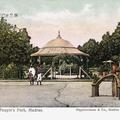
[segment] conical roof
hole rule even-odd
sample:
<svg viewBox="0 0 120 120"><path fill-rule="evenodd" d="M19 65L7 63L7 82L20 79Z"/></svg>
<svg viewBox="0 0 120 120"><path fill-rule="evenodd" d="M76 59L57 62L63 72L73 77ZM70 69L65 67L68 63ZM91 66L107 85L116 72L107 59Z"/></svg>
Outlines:
<svg viewBox="0 0 120 120"><path fill-rule="evenodd" d="M51 48L56 47L73 47L73 46L69 41L62 39L61 35L60 37L60 32L58 32L58 37L57 38L50 41L44 46L44 48L47 47L53 47Z"/></svg>
<svg viewBox="0 0 120 120"><path fill-rule="evenodd" d="M48 42L46 45L37 52L32 54L31 56L52 56L64 54L75 55L80 55L89 56L89 55L79 50L72 45L69 41L62 39L61 34L60 36L60 31L58 31L58 35L57 38L49 41Z"/></svg>

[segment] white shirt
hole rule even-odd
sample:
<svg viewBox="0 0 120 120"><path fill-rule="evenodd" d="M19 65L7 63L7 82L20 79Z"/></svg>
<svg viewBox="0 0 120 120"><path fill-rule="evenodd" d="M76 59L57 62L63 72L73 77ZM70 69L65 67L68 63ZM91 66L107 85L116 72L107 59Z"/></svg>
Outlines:
<svg viewBox="0 0 120 120"><path fill-rule="evenodd" d="M29 69L29 73L31 71L33 75L34 78L35 74L35 70L34 67L30 67Z"/></svg>

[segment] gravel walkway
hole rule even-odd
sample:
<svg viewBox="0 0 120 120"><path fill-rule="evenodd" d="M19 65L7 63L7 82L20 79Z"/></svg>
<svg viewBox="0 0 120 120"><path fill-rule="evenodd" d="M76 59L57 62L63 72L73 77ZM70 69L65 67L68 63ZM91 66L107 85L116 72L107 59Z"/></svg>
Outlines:
<svg viewBox="0 0 120 120"><path fill-rule="evenodd" d="M98 97L91 97L91 82L43 82L41 86L36 85L32 86L30 86L28 82L0 82L0 107L100 107L104 106L105 107L120 107L120 100L117 99L119 98L113 97L111 95L111 82L103 82L100 87L100 96Z"/></svg>

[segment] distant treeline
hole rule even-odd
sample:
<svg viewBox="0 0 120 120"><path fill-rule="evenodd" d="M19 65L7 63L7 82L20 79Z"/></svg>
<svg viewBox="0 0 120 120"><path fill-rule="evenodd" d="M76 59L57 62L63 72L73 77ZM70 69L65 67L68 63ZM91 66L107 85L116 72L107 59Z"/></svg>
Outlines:
<svg viewBox="0 0 120 120"><path fill-rule="evenodd" d="M90 55L89 60L89 65L90 67L97 66L101 65L103 61L110 60L114 61L115 63L119 63L120 61L120 24L119 22L116 28L113 33L109 34L111 33L107 32L102 36L102 40L99 42L98 42L94 39L89 39L88 43L87 41L83 46L81 46L79 44L78 49L89 54Z"/></svg>

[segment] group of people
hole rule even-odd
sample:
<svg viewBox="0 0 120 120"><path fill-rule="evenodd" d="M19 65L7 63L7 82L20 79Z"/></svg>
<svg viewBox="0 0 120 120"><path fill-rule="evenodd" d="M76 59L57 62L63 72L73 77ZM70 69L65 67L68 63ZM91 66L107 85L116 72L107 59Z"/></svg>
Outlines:
<svg viewBox="0 0 120 120"><path fill-rule="evenodd" d="M28 76L30 83L30 85L34 85L35 79L36 81L38 86L39 84L42 85L41 83L42 81L42 66L39 64L36 68L36 70L31 64L31 68L30 66Z"/></svg>

